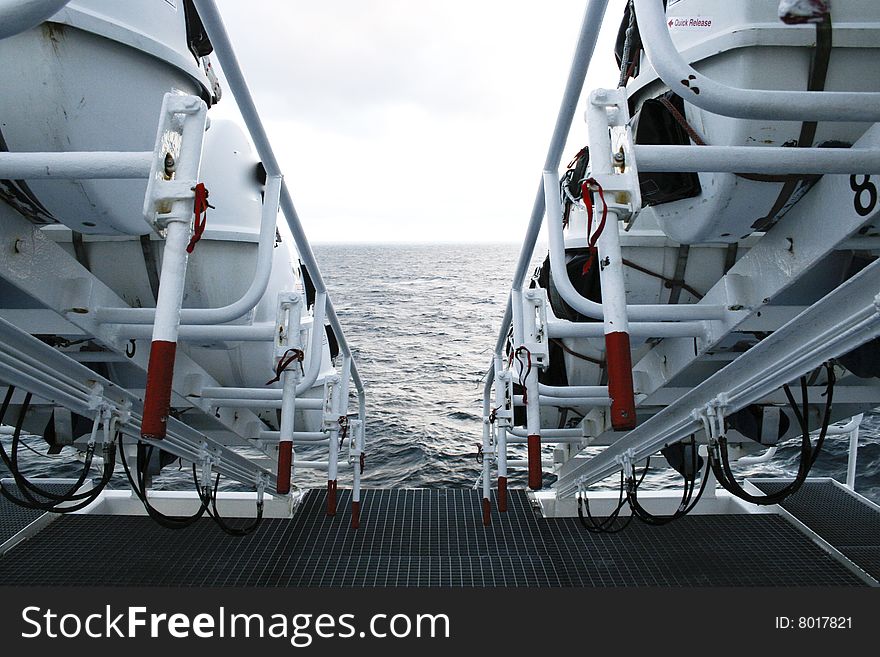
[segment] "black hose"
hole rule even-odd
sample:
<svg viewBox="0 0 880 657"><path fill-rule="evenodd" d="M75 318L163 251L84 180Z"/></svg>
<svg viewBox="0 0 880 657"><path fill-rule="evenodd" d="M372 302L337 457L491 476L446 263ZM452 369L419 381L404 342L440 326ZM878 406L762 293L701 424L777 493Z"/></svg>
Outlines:
<svg viewBox="0 0 880 657"><path fill-rule="evenodd" d="M701 478L701 484L696 496L693 495L695 489L698 461L696 445L694 443L692 453L692 477L684 476L684 484L681 501L676 511L672 515L661 516L652 514L643 508L638 500L637 492L645 478L650 466L650 458L646 460L646 464L640 476L636 480L634 468L624 484L624 471L621 469L621 485L618 505L604 521L598 521L590 514L589 498L578 498L578 517L583 527L593 533L616 533L626 528L634 517L647 524L654 526L664 525L688 514L693 510L704 494L709 478L709 462L704 466ZM612 527L624 504L628 504L632 512L621 526ZM584 508L589 519L589 524L584 516Z"/></svg>
<svg viewBox="0 0 880 657"><path fill-rule="evenodd" d="M672 515L656 515L649 512L639 503L637 493L648 467L648 463L639 481L635 482L634 471L632 476L633 485L629 486L627 492L627 499L633 514L639 518L644 523L656 526L667 524L682 517L691 511L696 505L704 491L707 480L708 468L704 472L699 494L695 501L693 499L698 463L698 457L696 443L692 441L692 476L688 477L685 469L682 497L679 506Z"/></svg>
<svg viewBox="0 0 880 657"><path fill-rule="evenodd" d="M624 492L623 471L621 471L620 493L617 507L603 521L597 521L592 515L590 508L589 498L577 497L578 515L581 525L586 529L592 533L617 533L626 527L631 521L631 516L626 520L622 526L613 527L613 524L617 519L622 508L625 503ZM583 506L585 506L589 524L584 517Z"/></svg>
<svg viewBox="0 0 880 657"><path fill-rule="evenodd" d="M206 488L204 497L199 493L201 500L206 504L210 501L211 508L207 513L223 531L231 536L242 537L252 533L260 524L263 518L263 501L258 499L256 506L256 515L251 524L241 528L232 527L220 516L217 506L217 495L221 474L217 473L212 491ZM195 476L195 465L193 465L193 472Z"/></svg>
<svg viewBox="0 0 880 657"><path fill-rule="evenodd" d="M59 505L69 500L64 500L48 503L44 503L34 499L26 490L19 487L19 491L28 499L17 498L0 485L0 494L10 501L23 507L54 513L62 514L75 512L83 509L95 502L109 483L115 468L115 445L111 443L104 448L105 456L104 470L98 484L88 491L85 498L75 504L70 504L63 507Z"/></svg>
<svg viewBox="0 0 880 657"><path fill-rule="evenodd" d="M104 446L104 466L101 479L98 484L88 491L75 493L84 483L90 471L94 452L94 445L89 445L83 469L78 479L66 493L58 494L45 490L29 481L20 471L17 458L24 419L31 402L32 394L26 393L14 430L10 456L0 443L0 456L15 480L20 497L12 493L0 484L0 494L9 501L20 506L42 511L58 513L69 513L83 509L95 501L109 482L115 468L115 445ZM10 386L0 409L0 423L2 423L14 393L14 387ZM69 506L60 507L61 503Z"/></svg>
<svg viewBox="0 0 880 657"><path fill-rule="evenodd" d="M714 473L719 482L728 492L750 503L761 505L777 504L798 491L804 483L824 444L830 422L834 387L836 379L831 362L825 364L827 372L826 399L820 434L814 447L811 443L808 421L809 405L806 377L801 377L801 386L803 409L798 408L788 387L784 386L785 392L802 432L801 451L798 472L792 481L777 492L763 495L754 495L745 491L735 478L730 465L727 441L725 437L718 438L716 449L710 449L709 458Z"/></svg>
<svg viewBox="0 0 880 657"><path fill-rule="evenodd" d="M598 521L593 517L591 513L589 500L586 496L577 498L578 510L578 515L581 525L586 529L592 533L606 533L610 534L617 533L625 529L629 525L633 518L632 514L619 526L613 528L613 524L617 519L621 510L626 502L624 495L625 488L624 475L624 471L621 470L620 492L619 495L618 505L606 519L602 521ZM648 460L637 485L641 483L647 473L650 459ZM589 519L589 524L584 516L584 508Z"/></svg>
<svg viewBox="0 0 880 657"><path fill-rule="evenodd" d="M125 455L122 434L119 433L119 451L123 468L133 491L142 503L149 517L159 524L170 529L182 529L191 525L201 518L208 508L200 492L199 496L201 504L198 510L190 516L173 516L164 514L151 505L146 494L146 479L145 468L138 467L138 483L136 483L128 464ZM143 445L138 442L138 451L139 461L149 461L153 450L152 444L147 446L146 455L143 454Z"/></svg>

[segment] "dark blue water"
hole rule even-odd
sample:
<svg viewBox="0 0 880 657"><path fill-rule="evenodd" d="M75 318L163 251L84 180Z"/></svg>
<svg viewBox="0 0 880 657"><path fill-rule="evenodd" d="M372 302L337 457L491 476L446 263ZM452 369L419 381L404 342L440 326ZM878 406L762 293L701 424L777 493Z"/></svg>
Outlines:
<svg viewBox="0 0 880 657"><path fill-rule="evenodd" d="M315 250L365 381L368 395L367 458L364 485L372 487L423 487L472 486L481 469L475 458L481 438L481 377L490 360L519 246L508 245L319 245ZM880 502L880 415L871 415L863 423L856 490ZM847 438L830 436L812 474L845 479ZM46 460L29 454L23 461L34 476L68 476L76 469L66 460ZM799 449L787 444L762 471L772 475L795 473ZM177 488L190 485L184 473L170 473L156 481L160 487ZM298 475L300 486L324 485L320 476ZM660 485L676 485L674 476L660 475L653 480ZM513 458L524 458L524 448L513 449ZM318 455L307 450L298 450L303 459ZM513 476L512 485L524 485L524 478ZM347 475L341 474L341 485L347 484ZM125 486L118 478L113 487Z"/></svg>

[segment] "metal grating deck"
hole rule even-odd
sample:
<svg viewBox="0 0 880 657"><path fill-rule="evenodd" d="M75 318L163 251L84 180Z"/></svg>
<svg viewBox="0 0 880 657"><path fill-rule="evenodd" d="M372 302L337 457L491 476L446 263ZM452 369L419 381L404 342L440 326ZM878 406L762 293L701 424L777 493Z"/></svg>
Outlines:
<svg viewBox="0 0 880 657"><path fill-rule="evenodd" d="M10 502L4 498L0 497L0 545L11 538L38 518L43 515L43 512L24 508Z"/></svg>
<svg viewBox="0 0 880 657"><path fill-rule="evenodd" d="M880 580L880 511L830 481L807 481L800 489L781 504L783 508L876 580ZM752 482L765 493L773 493L789 483L761 480Z"/></svg>
<svg viewBox="0 0 880 657"><path fill-rule="evenodd" d="M524 491L510 491L507 514L493 513L491 528L481 527L480 493L472 490L367 490L363 496L361 529L349 529L349 491L340 492L339 515L329 519L324 513L325 491L310 490L293 520L267 519L255 533L243 538L227 537L208 519L182 531L167 530L140 516L71 516L63 518L0 559L0 581L10 585L289 586L601 587L616 586L777 586L862 585L861 581L782 518L771 515L690 516L660 528L633 523L626 531L612 535L595 535L583 530L576 519L543 519L532 510Z"/></svg>
<svg viewBox="0 0 880 657"><path fill-rule="evenodd" d="M45 512L26 508L13 503L0 495L0 546L43 516ZM51 493L60 494L64 493L70 489L70 484L40 484L41 488ZM4 482L3 487L15 496L18 488L15 484Z"/></svg>

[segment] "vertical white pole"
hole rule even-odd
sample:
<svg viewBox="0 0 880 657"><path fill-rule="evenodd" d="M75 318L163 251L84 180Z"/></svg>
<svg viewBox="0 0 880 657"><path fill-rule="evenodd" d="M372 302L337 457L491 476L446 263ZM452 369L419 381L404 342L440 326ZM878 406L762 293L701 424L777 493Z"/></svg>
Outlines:
<svg viewBox="0 0 880 657"><path fill-rule="evenodd" d="M150 354L148 365L141 436L146 439L160 440L165 438L171 401L174 367L188 257L187 251L194 211L194 194L172 202L170 212L163 216L166 231ZM199 176L207 107L198 99L193 108L182 113L184 119L178 156L176 163L175 180L195 185ZM166 96L161 121L165 121L169 111Z"/></svg>
<svg viewBox="0 0 880 657"><path fill-rule="evenodd" d="M846 485L849 489L854 491L855 487L855 482L857 462L858 445L860 425L863 418L863 413L852 418L856 425L850 433L849 442L847 470Z"/></svg>
<svg viewBox="0 0 880 657"><path fill-rule="evenodd" d="M356 420L353 429L355 432L355 447L353 467L352 510L351 525L353 529L358 529L360 524L361 477L361 462L364 446L364 422L360 420Z"/></svg>
<svg viewBox="0 0 880 657"><path fill-rule="evenodd" d="M492 449L490 437L491 428L488 419L484 419L483 426L482 453L482 497L483 522L484 526L489 526L491 519L491 453Z"/></svg>
<svg viewBox="0 0 880 657"><path fill-rule="evenodd" d="M293 435L295 427L295 411L297 391L302 374L299 363L293 362L281 373L282 397L276 477L276 491L280 494L286 494L290 492L292 466L294 457L293 442ZM301 338L300 334L302 297L296 296L286 301L282 301L279 316L279 323L286 328L280 339L280 343L276 344L276 357L283 357L288 348L301 348Z"/></svg>
<svg viewBox="0 0 880 657"><path fill-rule="evenodd" d="M519 299L522 336L523 340L520 344L525 348L519 355L520 378L524 378L527 420L528 485L533 491L542 489L543 469L541 458L541 432L540 397L537 364L534 360L527 346L536 343L536 309L532 293L527 291Z"/></svg>
<svg viewBox="0 0 880 657"><path fill-rule="evenodd" d="M596 193L593 226L597 226L607 207L606 225L597 241L605 339L609 394L612 400L611 411L611 424L615 430L630 430L636 427L635 403L633 388L632 365L622 257L619 236L619 225L617 212L606 206L607 199ZM613 101L622 99L625 105L625 94L620 90L611 91L600 89L591 93L588 104L587 117L590 151L590 174L599 181L614 174L611 152L612 147L609 129L609 111L620 112L621 108L613 105Z"/></svg>
<svg viewBox="0 0 880 657"><path fill-rule="evenodd" d="M295 364L282 373L282 395L281 416L278 451L276 491L280 494L286 494L290 492L291 478L291 471L293 460L293 439L296 395L296 388L301 374Z"/></svg>
<svg viewBox="0 0 880 657"><path fill-rule="evenodd" d="M326 512L328 516L335 516L337 509L337 496L339 424L340 410L342 405L341 398L341 389L342 385L339 377L334 377L327 382L332 386L330 393L330 417L324 420L331 422L332 428L329 433L329 449L327 495L327 508Z"/></svg>
<svg viewBox="0 0 880 657"><path fill-rule="evenodd" d="M332 402L331 407L336 420L335 430L331 430L329 444L328 487L328 500L327 515L336 516L337 506L338 460L339 448L340 422L348 422L347 418L349 395L349 382L351 374L351 358L347 355L343 360L340 377L333 384Z"/></svg>
<svg viewBox="0 0 880 657"><path fill-rule="evenodd" d="M498 490L497 495L499 512L506 512L507 508L507 435L506 428L500 426L500 420L496 419L496 457L498 476ZM506 383L502 358L496 354L495 359L495 405L497 410L504 411L506 406Z"/></svg>

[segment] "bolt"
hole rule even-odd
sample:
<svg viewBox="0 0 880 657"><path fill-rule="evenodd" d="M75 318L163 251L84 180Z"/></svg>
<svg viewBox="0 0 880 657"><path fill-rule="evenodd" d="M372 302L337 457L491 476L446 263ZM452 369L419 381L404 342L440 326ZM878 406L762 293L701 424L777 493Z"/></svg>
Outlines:
<svg viewBox="0 0 880 657"><path fill-rule="evenodd" d="M166 177L170 179L176 171L176 164L175 160L173 156L170 152L166 152L164 160L164 173Z"/></svg>

